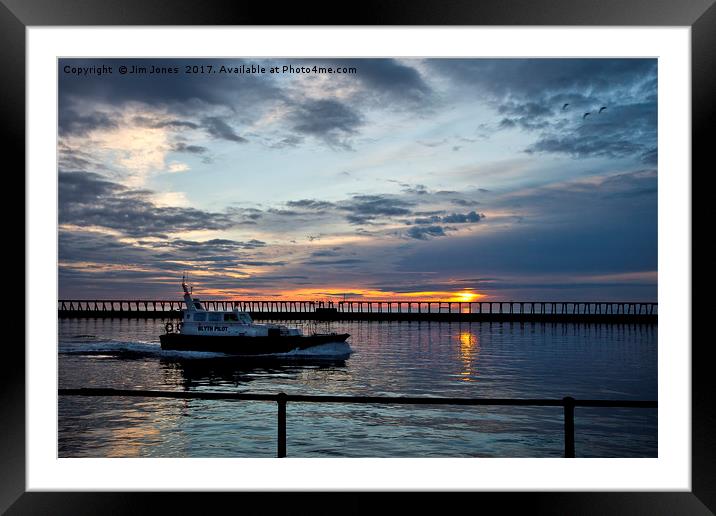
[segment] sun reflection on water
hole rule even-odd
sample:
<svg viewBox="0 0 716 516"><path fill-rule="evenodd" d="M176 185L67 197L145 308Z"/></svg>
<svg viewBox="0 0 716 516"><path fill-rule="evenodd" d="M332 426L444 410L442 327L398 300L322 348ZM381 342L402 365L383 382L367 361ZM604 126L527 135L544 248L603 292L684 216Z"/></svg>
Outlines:
<svg viewBox="0 0 716 516"><path fill-rule="evenodd" d="M477 335L469 331L462 331L456 336L459 343L459 358L462 365L462 369L459 374L461 381L470 382L475 381L474 377L477 372L476 365L480 349L479 339Z"/></svg>

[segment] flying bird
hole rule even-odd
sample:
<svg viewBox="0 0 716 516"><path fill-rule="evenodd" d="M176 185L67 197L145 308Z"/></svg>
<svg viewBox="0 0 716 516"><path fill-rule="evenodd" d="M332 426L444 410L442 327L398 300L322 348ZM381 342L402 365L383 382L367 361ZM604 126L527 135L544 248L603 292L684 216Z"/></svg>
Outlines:
<svg viewBox="0 0 716 516"><path fill-rule="evenodd" d="M587 117L588 116L592 113L590 112L586 112L585 114L584 112L583 119L586 119Z"/></svg>
<svg viewBox="0 0 716 516"><path fill-rule="evenodd" d="M565 110L569 105L569 103L565 103L562 108L562 110Z"/></svg>
<svg viewBox="0 0 716 516"><path fill-rule="evenodd" d="M599 113L600 114L601 114L603 110L608 109L606 108L608 107L604 106L600 108Z"/></svg>

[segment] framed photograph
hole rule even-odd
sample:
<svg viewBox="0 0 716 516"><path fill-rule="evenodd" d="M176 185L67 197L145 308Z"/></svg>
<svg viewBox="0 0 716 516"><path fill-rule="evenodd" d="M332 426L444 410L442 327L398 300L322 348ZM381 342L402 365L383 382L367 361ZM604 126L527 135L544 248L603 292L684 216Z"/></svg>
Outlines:
<svg viewBox="0 0 716 516"><path fill-rule="evenodd" d="M301 497L348 491L353 513L372 503L371 491L467 492L493 504L548 513L712 513L714 505L711 382L704 350L692 344L691 270L692 170L706 154L705 126L713 115L715 9L711 2L649 3L548 2L522 7L489 2L466 6L370 4L348 21L308 8L299 12L187 2L116 7L104 2L51 4L2 0L3 69L12 71L2 104L15 152L26 168L26 348L9 352L8 383L3 440L5 477L2 507L12 513L40 512L95 513L110 507L136 512L141 495L176 510L199 510L207 501L170 498L178 491L229 492L262 505L258 492L304 492L274 499L287 510Z"/></svg>

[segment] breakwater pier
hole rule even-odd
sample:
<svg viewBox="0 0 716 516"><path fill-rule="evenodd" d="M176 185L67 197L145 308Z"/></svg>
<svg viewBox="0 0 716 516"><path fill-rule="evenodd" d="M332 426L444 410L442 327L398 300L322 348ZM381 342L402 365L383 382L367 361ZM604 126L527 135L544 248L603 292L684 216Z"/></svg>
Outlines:
<svg viewBox="0 0 716 516"><path fill-rule="evenodd" d="M311 301L271 300L201 300L207 310L228 310L239 309L247 312L256 320L292 320L441 321L490 322L550 322L656 324L658 317L658 304L650 302L610 302L496 301L467 302L447 301ZM58 300L58 318L105 318L172 319L181 317L183 301L173 300Z"/></svg>

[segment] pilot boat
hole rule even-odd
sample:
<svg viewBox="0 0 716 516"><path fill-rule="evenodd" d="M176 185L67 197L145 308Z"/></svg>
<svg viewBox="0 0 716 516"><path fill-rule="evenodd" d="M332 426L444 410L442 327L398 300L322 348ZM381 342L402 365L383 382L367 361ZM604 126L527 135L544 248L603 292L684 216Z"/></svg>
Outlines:
<svg viewBox="0 0 716 516"><path fill-rule="evenodd" d="M182 315L182 321L176 324L170 322L165 325L166 334L160 335L161 348L165 350L178 350L219 352L237 355L256 355L282 353L304 349L323 344L345 342L350 334L326 333L315 333L304 336L300 329L272 324L255 324L249 313L236 309L229 311L210 311L205 309L198 298L194 298L185 277L182 277L182 285L186 307Z"/></svg>

